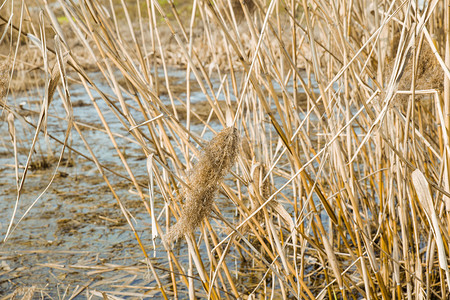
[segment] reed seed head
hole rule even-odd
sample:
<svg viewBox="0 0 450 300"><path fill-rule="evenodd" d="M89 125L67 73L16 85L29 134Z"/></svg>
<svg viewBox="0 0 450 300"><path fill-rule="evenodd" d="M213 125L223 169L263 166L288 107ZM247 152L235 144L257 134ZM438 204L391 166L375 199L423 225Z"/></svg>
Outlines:
<svg viewBox="0 0 450 300"><path fill-rule="evenodd" d="M432 50L428 44L424 43L420 53L416 68L415 78L415 89L417 90L434 89L442 93L444 86L444 72L437 60ZM413 63L414 57L413 53L409 53L410 57L407 61L407 63L399 78L398 90L410 90L411 88L413 69L414 65ZM393 104L399 106L400 106L408 102L409 95L404 95L398 94ZM389 78L392 71L392 66L388 71L388 76L385 78Z"/></svg>
<svg viewBox="0 0 450 300"><path fill-rule="evenodd" d="M185 198L185 203L182 210L180 218L176 224L170 229L165 238L169 243L179 238L183 235L194 231L199 225L203 219L209 215L212 209L213 201L219 189L220 184L224 177L229 172L235 161L239 150L239 137L237 129L233 127L228 127L215 136L205 147L202 152L198 162L191 171L187 179L187 183L189 187L184 189L183 193Z"/></svg>
<svg viewBox="0 0 450 300"><path fill-rule="evenodd" d="M239 20L244 18L244 14L242 4L241 6L240 0L233 0L231 1L232 5L232 8L236 16ZM253 13L255 11L256 7L256 5L253 0L243 0L243 3L246 7L250 13Z"/></svg>
<svg viewBox="0 0 450 300"><path fill-rule="evenodd" d="M6 97L8 86L9 79L10 65L9 61L5 60L6 61L0 62L0 100L4 99Z"/></svg>

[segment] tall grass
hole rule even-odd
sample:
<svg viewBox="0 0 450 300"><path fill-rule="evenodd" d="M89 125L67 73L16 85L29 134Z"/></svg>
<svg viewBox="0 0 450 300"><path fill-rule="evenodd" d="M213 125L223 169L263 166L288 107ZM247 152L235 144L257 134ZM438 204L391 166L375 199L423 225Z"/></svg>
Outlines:
<svg viewBox="0 0 450 300"><path fill-rule="evenodd" d="M127 175L149 216L164 216L153 220L154 232L163 237L169 232L168 241L185 236L177 242L188 251L189 261L183 260L168 243L162 243L167 258L157 261L146 259L162 297L195 297L219 298L378 299L447 299L450 293L448 262L450 234L449 145L449 69L444 65L450 61L448 1L429 0L420 9L416 1L332 1L196 0L181 9L172 2L142 1L130 12L125 1L58 1L59 16L52 17L48 8L25 33L41 43L42 60L48 77L48 95L52 95L50 62L54 61L63 79L58 91L67 110L67 126L82 137L83 133L74 121L67 79L83 84ZM151 158L149 191L140 184L117 143L118 137L110 128L97 101L104 101L146 156ZM141 240L122 201L109 181L113 174L103 169L101 153L89 152L121 208L145 257L150 243ZM90 69L98 71L114 93L102 92L78 55L71 48L81 44ZM172 92L170 68L175 66L186 73L186 93L180 97ZM191 109L197 100L190 97L194 88L202 90L209 117L202 119ZM165 203L164 210L155 212L147 197L158 192L163 196L151 200ZM230 144L217 143L229 126L233 128ZM186 107L187 118L182 121L175 108L180 105ZM166 263L171 272L169 277L153 265ZM243 274L233 267L236 261L249 266ZM234 208L237 217L224 213L224 207ZM45 35L46 25L51 25L54 31ZM213 202L218 191L221 206ZM202 125L194 125L193 119L199 118ZM203 200L207 209L197 205ZM6 101L3 107L13 110ZM65 24L57 23L63 16ZM50 99L42 105L52 105Z"/></svg>

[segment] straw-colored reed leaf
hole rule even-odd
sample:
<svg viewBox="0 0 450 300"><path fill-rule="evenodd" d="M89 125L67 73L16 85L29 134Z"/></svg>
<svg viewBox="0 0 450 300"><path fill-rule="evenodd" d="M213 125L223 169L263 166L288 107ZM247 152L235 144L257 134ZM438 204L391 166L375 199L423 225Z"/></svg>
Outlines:
<svg viewBox="0 0 450 300"><path fill-rule="evenodd" d="M60 70L58 66L58 63L55 63L52 69L51 73L51 77L48 84L48 101L49 105L52 100L60 79L61 77Z"/></svg>
<svg viewBox="0 0 450 300"><path fill-rule="evenodd" d="M411 175L413 184L417 194L417 196L424 210L428 220L429 224L437 245L439 265L441 269L445 271L448 286L450 292L450 272L448 266L448 262L445 250L444 242L442 236L438 218L435 210L434 205L431 194L430 195L429 185L423 173L417 168Z"/></svg>
<svg viewBox="0 0 450 300"><path fill-rule="evenodd" d="M166 241L170 243L176 240L185 234L193 232L199 225L203 219L209 215L212 209L213 201L218 191L220 184L233 165L239 151L239 137L237 129L233 127L228 127L215 136L203 149L198 161L189 174L187 180L188 187L184 189L183 193L185 198L185 202L179 220L169 231L165 237Z"/></svg>

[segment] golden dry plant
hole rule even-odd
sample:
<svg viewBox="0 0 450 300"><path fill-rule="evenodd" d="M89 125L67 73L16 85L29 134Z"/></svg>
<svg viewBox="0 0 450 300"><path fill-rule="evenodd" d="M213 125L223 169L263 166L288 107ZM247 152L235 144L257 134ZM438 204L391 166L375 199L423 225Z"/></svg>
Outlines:
<svg viewBox="0 0 450 300"><path fill-rule="evenodd" d="M29 69L38 78L46 78L47 95L54 94L51 102L40 99L0 102L5 111L14 115L17 136L17 145L29 155L29 162L41 154L32 150L50 148L50 139L82 161L67 172L81 173L95 166L98 178L106 188L90 203L97 216L105 201L120 216L104 213L104 222L126 222L131 246L143 253L134 257L145 258L148 282L137 282L142 273L120 286L134 296L144 298L150 290L159 298L252 299L448 299L450 274L446 264L449 260L450 219L450 0L352 0L282 0L134 1L129 0L51 1L22 1L26 27L16 21L21 11L15 4L15 19L2 11L0 18L20 38L7 53L17 52L16 66ZM11 155L7 148L12 142L4 139L0 141L0 154L16 162L13 176L20 179L22 157ZM26 205L18 194L15 207L4 217L21 230L16 221ZM47 135L43 134L34 113L48 117ZM22 101L34 105L32 110L20 110ZM36 54L27 61L23 47ZM29 176L23 190L40 176ZM34 134L30 139L18 135L28 130ZM121 277L123 268L116 267L113 274ZM105 296L126 295L105 290ZM155 258L146 253L153 243ZM187 243L170 244L184 236ZM41 200L27 214L32 217ZM148 157L146 171L141 162ZM171 243L157 243L161 237ZM239 156L242 138L243 156ZM49 66L55 66L51 77Z"/></svg>
<svg viewBox="0 0 450 300"><path fill-rule="evenodd" d="M170 228L165 238L169 244L186 234L192 233L199 225L203 219L209 216L212 210L212 205L224 176L228 174L236 160L240 146L240 141L237 129L233 127L228 127L219 132L202 150L199 160L190 172L186 182L188 186L184 188L182 195L184 196L185 200L181 214L176 224Z"/></svg>

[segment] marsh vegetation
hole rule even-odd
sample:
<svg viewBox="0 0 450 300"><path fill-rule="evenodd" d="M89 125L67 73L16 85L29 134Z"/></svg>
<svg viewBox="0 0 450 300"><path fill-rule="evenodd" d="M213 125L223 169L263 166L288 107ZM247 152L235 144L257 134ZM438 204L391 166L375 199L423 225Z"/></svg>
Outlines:
<svg viewBox="0 0 450 300"><path fill-rule="evenodd" d="M448 299L450 292L450 147L450 8L448 0L401 1L335 0L241 0L139 1L119 0L65 1L6 1L0 5L0 235L0 299L63 299L176 298L243 299Z"/></svg>

